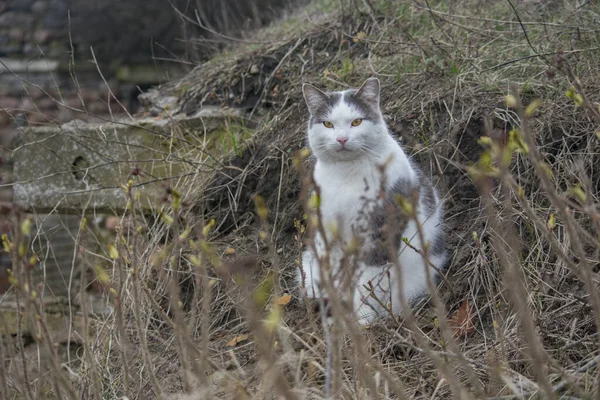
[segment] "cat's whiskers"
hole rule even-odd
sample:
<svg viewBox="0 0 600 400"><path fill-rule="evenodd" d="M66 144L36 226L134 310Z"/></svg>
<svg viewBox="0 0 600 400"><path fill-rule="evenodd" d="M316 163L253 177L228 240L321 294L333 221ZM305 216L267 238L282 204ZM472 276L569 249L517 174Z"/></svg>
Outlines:
<svg viewBox="0 0 600 400"><path fill-rule="evenodd" d="M312 148L312 151L315 157L320 158L317 156L324 154L326 154L331 151L331 150L327 144L325 143L323 143L319 145Z"/></svg>
<svg viewBox="0 0 600 400"><path fill-rule="evenodd" d="M358 150L364 154L365 154L368 156L372 157L372 159L376 159L380 158L380 154L379 154L374 150L366 145L360 142Z"/></svg>

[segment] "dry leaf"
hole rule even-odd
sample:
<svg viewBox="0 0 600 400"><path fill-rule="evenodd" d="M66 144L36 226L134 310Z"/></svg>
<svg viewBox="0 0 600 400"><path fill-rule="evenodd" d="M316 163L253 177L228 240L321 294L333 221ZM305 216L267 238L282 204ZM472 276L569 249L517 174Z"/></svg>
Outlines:
<svg viewBox="0 0 600 400"><path fill-rule="evenodd" d="M363 31L359 31L356 36L353 38L353 42L356 43L357 43L364 40L366 37L367 36L365 32Z"/></svg>
<svg viewBox="0 0 600 400"><path fill-rule="evenodd" d="M449 325L452 329L455 336L460 337L465 337L471 333L475 328L473 321L474 318L473 309L469 301L465 299L459 308L452 316L449 320Z"/></svg>
<svg viewBox="0 0 600 400"><path fill-rule="evenodd" d="M249 334L243 334L235 337L229 341L228 341L226 345L229 347L231 347L235 346L240 343L245 341L248 340L249 336Z"/></svg>
<svg viewBox="0 0 600 400"><path fill-rule="evenodd" d="M291 300L291 295L289 294L285 294L283 295L277 299L276 298L275 304L282 305L287 305Z"/></svg>

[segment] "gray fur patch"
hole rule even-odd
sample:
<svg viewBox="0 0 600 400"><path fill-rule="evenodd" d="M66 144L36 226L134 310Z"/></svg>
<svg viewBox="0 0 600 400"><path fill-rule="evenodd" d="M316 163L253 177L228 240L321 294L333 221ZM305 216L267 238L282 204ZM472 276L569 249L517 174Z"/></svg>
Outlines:
<svg viewBox="0 0 600 400"><path fill-rule="evenodd" d="M331 110L338 104L342 97L341 92L332 92L327 94L328 98L327 101L321 102L318 106L313 108L311 112L309 123L311 128L315 123L321 123L327 120L329 117Z"/></svg>
<svg viewBox="0 0 600 400"><path fill-rule="evenodd" d="M434 237L430 244L429 250L429 254L432 256L440 256L444 254L445 252L445 238L443 234L443 233L438 231L436 235ZM443 266L438 266L441 267Z"/></svg>
<svg viewBox="0 0 600 400"><path fill-rule="evenodd" d="M397 250L401 247L403 234L407 221L396 201L396 195L409 198L418 190L419 194L419 205L426 216L434 212L438 204L431 182L418 167L413 166L416 172L417 178L414 183L402 178L395 182L387 194L387 200L384 205L373 210L370 219L372 245L363 253L364 261L370 265L382 265L391 262L389 251L390 247L388 240L393 240L393 249ZM430 256L439 256L445 254L445 240L443 231L438 231L430 245L429 252Z"/></svg>
<svg viewBox="0 0 600 400"><path fill-rule="evenodd" d="M383 265L390 262L390 245L389 240L392 240L391 247L394 251L398 250L402 240L402 234L405 228L407 221L406 217L402 214L395 199L396 195L408 197L414 188L410 181L402 178L397 180L387 194L387 199L383 206L376 207L372 212L370 218L372 247L364 253L364 261L370 265Z"/></svg>
<svg viewBox="0 0 600 400"><path fill-rule="evenodd" d="M357 95L357 89L352 89L345 92L343 97L345 102L359 111L362 116L362 118L373 121L378 121L381 119L381 115L378 104L371 103L367 101L363 98Z"/></svg>
<svg viewBox="0 0 600 400"><path fill-rule="evenodd" d="M420 169L417 169L417 180L420 187L420 202L426 215L429 215L434 212L437 206L437 202L433 188L430 179L424 175Z"/></svg>

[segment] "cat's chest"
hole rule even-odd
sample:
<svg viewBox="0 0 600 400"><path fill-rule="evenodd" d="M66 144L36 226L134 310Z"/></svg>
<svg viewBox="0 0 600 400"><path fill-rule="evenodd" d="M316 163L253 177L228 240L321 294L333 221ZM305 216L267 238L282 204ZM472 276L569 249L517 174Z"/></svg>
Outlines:
<svg viewBox="0 0 600 400"><path fill-rule="evenodd" d="M360 223L361 217L367 214L374 204L379 183L377 177L367 169L356 169L353 171L337 170L316 171L315 180L320 189L321 195L321 213L323 220L326 224L334 223L345 232L348 233Z"/></svg>

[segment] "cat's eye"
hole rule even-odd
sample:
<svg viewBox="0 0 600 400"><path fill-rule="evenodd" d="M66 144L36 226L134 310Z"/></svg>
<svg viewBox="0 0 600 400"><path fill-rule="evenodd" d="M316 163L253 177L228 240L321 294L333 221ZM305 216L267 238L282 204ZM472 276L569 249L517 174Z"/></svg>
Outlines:
<svg viewBox="0 0 600 400"><path fill-rule="evenodd" d="M332 128L334 127L333 123L332 123L328 121L324 121L323 124L326 128Z"/></svg>
<svg viewBox="0 0 600 400"><path fill-rule="evenodd" d="M359 126L362 122L364 120L360 119L356 119L352 121L351 125L354 127Z"/></svg>

